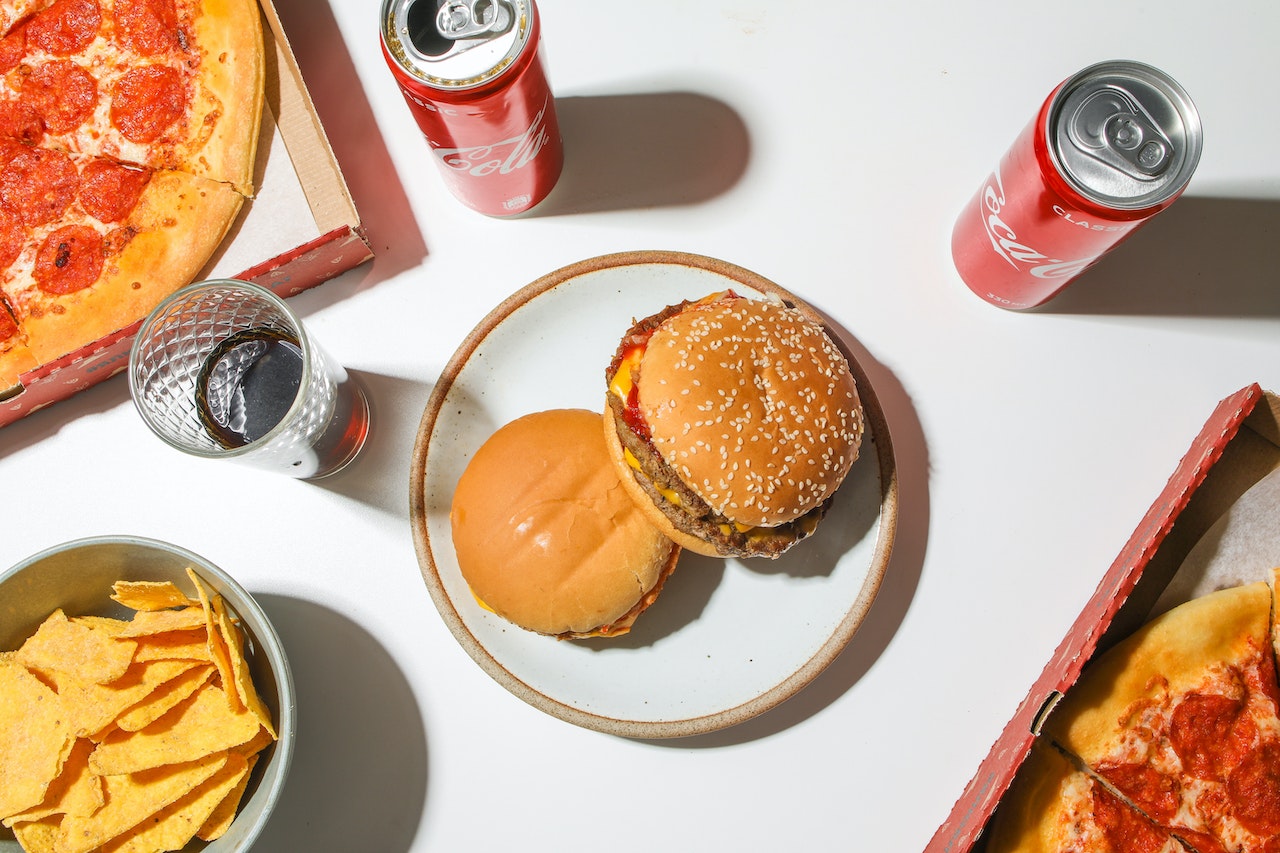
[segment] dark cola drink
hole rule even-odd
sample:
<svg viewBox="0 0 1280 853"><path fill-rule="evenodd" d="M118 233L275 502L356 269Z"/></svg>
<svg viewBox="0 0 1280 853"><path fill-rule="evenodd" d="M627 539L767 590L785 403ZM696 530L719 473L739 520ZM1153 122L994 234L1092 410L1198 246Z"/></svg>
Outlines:
<svg viewBox="0 0 1280 853"><path fill-rule="evenodd" d="M263 440L300 405L298 397L307 373L301 342L278 329L264 327L241 331L220 342L205 359L196 382L196 409L205 431L224 448L235 449ZM292 464L300 477L317 477L336 470L352 458L367 434L369 420L367 404L349 376L342 369L330 395L319 397L322 402L332 401L332 407L318 406L313 411L300 413L302 417L324 420L315 427L320 434L313 445L298 444Z"/></svg>

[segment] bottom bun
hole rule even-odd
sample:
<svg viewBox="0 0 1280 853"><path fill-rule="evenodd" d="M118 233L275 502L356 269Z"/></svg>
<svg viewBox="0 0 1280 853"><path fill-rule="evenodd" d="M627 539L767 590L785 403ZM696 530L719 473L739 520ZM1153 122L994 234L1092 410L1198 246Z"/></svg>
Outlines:
<svg viewBox="0 0 1280 853"><path fill-rule="evenodd" d="M707 557L723 557L715 545L694 535L678 529L639 484L624 455L624 450L612 417L606 411L603 420L603 433L610 460L621 484L631 499L651 524L683 549Z"/></svg>
<svg viewBox="0 0 1280 853"><path fill-rule="evenodd" d="M500 428L476 452L459 480L450 510L453 541L462 575L482 605L515 624L532 631L564 638L624 635L641 611L653 602L678 558L680 547L653 524L623 489L605 446L599 413L578 409L560 409L526 415Z"/></svg>

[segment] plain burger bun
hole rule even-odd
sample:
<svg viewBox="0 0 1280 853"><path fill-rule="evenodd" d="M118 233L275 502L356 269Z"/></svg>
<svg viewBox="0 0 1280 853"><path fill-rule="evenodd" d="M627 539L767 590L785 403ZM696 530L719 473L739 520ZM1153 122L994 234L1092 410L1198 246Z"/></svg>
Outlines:
<svg viewBox="0 0 1280 853"><path fill-rule="evenodd" d="M622 488L606 449L600 413L577 409L558 409L524 416L498 429L476 452L458 482L451 508L452 537L461 572L480 604L529 631L566 638L625 634L641 611L655 601L666 578L674 568L680 549L653 525Z"/></svg>
<svg viewBox="0 0 1280 853"><path fill-rule="evenodd" d="M813 532L858 455L864 428L864 414L849 363L818 321L795 307L728 294L673 306L635 324L624 337L607 372L611 458L631 493L653 518L663 517L668 535L692 551L723 556L777 556Z"/></svg>

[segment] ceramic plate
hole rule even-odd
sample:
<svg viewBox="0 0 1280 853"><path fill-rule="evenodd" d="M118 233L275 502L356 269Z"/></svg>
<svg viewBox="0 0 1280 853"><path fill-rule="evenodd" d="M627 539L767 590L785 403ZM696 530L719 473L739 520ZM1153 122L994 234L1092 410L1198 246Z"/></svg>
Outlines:
<svg viewBox="0 0 1280 853"><path fill-rule="evenodd" d="M890 438L871 384L837 333L831 334L850 359L867 417L867 430L860 455L816 534L776 560L718 560L685 553L659 599L625 636L608 640L560 641L521 630L477 605L460 573L451 543L449 511L455 485L473 453L499 427L523 414L554 408L605 409L604 373L620 339L634 321L672 304L730 288L747 297L782 300L812 312L801 300L764 278L736 266L700 256L666 252L637 252L593 258L557 271L526 286L494 309L464 341L435 386L417 434L411 473L411 521L420 568L436 607L460 644L485 671L515 695L551 715L588 728L631 737L668 737L704 733L742 722L778 704L808 684L849 642L871 605L888 562L896 523L897 486Z"/></svg>

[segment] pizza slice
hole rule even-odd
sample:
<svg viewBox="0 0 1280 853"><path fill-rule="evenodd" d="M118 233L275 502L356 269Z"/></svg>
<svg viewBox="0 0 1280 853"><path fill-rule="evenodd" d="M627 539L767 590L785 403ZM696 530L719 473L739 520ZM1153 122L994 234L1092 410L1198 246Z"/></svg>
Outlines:
<svg viewBox="0 0 1280 853"><path fill-rule="evenodd" d="M1280 849L1280 704L1271 626L1273 593L1264 581L1207 595L1164 613L1093 662L1046 721L1043 733L1119 792L1140 811L1202 853L1221 851L1264 853Z"/></svg>
<svg viewBox="0 0 1280 853"><path fill-rule="evenodd" d="M0 71L4 80L0 102L0 134L36 145L158 169L177 170L228 183L247 196L253 195L253 168L263 104L265 67L260 14L256 0L55 0L12 25L0 43Z"/></svg>
<svg viewBox="0 0 1280 853"><path fill-rule="evenodd" d="M194 278L217 248L245 198L231 186L180 172L149 170L48 149L11 146L8 157L0 152L0 210L14 210L25 228L25 239L0 272L0 293L19 329L21 344L36 365L51 361L139 320L176 287ZM22 356L14 354L14 364L23 369L22 364ZM13 377L0 375L0 384Z"/></svg>
<svg viewBox="0 0 1280 853"><path fill-rule="evenodd" d="M265 54L258 0L0 0L0 397L21 391L20 375L138 321L165 296L188 282L204 268L254 189L254 164L264 102Z"/></svg>
<svg viewBox="0 0 1280 853"><path fill-rule="evenodd" d="M995 815L987 836L986 853L1156 853L1193 853L1166 828L1161 827L1143 815L1056 749L1042 740L1037 740Z"/></svg>

